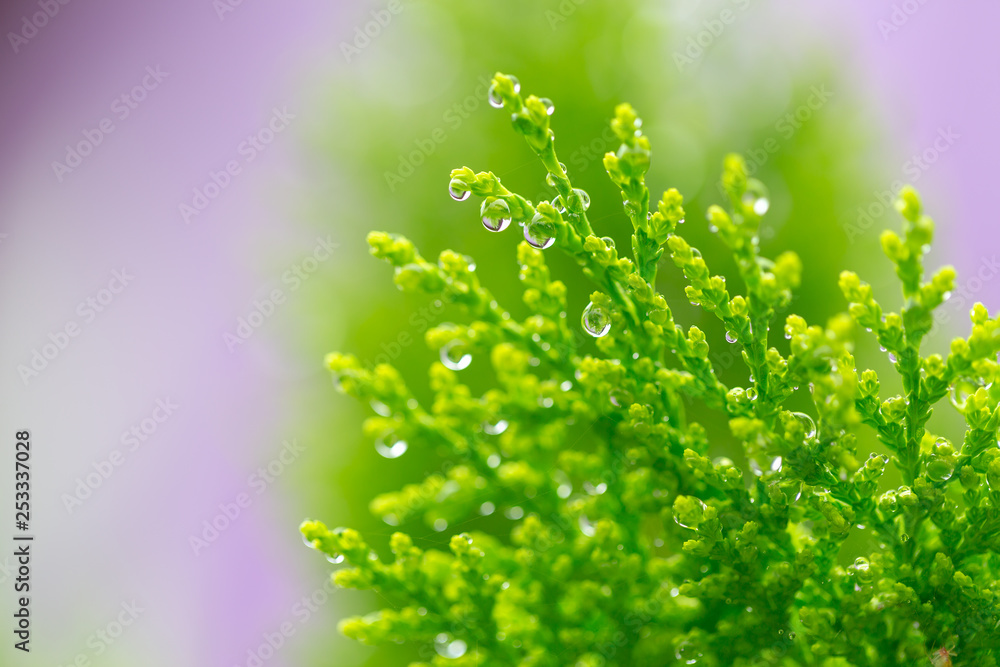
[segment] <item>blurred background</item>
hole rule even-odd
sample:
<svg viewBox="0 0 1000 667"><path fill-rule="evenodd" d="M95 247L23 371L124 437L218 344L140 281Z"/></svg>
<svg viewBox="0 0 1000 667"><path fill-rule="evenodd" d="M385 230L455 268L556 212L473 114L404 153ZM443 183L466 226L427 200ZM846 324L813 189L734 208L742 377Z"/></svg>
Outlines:
<svg viewBox="0 0 1000 667"><path fill-rule="evenodd" d="M763 0L516 0L463 3L417 0L360 3L250 0L72 3L20 0L0 9L3 138L0 156L0 423L8 443L18 429L32 430L33 637L28 657L2 644L2 665L406 665L413 647L374 650L338 635L337 619L376 608L374 596L327 587L331 565L302 545L296 526L306 517L359 528L380 547L392 529L367 514L372 496L421 479L437 466L432 453L414 452L386 461L360 433L367 408L336 394L320 361L331 349L354 353L364 362L393 361L421 394L432 353L421 342L425 330L459 313L427 311L428 303L395 290L389 269L368 256L364 237L371 228L406 234L430 257L449 247L478 258L478 272L502 302L519 312L514 255L520 232L486 233L473 202L455 203L446 193L449 170L460 165L497 173L508 187L534 200L547 195L542 168L503 114L486 104L487 81L496 70L518 75L524 92L554 99L557 148L575 183L591 192L594 228L628 247L629 226L600 160L614 146L606 124L616 103L629 100L639 112L654 149L650 189L678 188L686 196L686 236L718 271L732 268L704 224L704 210L721 199L716 183L723 155L738 150L771 192L771 208L760 237L765 255L795 249L805 261L804 285L790 309L817 323L845 307L835 281L842 268L858 269L892 308L899 292L877 245L882 227L899 223L886 204L904 181L918 185L940 234L931 259L956 264L961 278L932 345L967 328L967 308L979 299L995 310L998 236L987 194L991 191L1000 95L994 83L1000 51L989 33L1000 14L993 3L817 1L804 6ZM706 327L717 341L713 359L728 384L745 383L747 375L713 323L682 301L680 274L670 265L660 270L659 284L683 324ZM571 306L582 309L589 291L571 263L550 250L552 271L570 287ZM13 558L0 555L0 609L13 610ZM426 546L446 543L447 535L418 524L406 527ZM878 368L888 364L876 347L860 345L860 364ZM11 474L3 473L3 518L13 526ZM732 455L725 431L713 428L721 452Z"/></svg>

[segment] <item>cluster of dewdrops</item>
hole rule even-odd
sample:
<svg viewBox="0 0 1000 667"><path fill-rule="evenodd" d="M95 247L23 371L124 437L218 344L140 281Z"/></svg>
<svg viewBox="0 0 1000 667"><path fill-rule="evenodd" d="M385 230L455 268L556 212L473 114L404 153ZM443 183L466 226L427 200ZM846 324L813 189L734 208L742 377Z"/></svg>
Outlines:
<svg viewBox="0 0 1000 667"><path fill-rule="evenodd" d="M497 233L506 230L512 221L512 216L509 205L504 199L487 197L481 205L480 214L483 226L489 231ZM550 223L540 214L536 212L531 221L522 224L525 241L534 248L541 250L551 247L555 242L555 231ZM584 330L593 337L602 337L608 334L611 328L611 315L606 309L591 302L584 310L581 319ZM459 179L451 179L448 189L449 194L455 201L466 201L472 194ZM574 206L585 211L590 207L590 196L582 189L574 189L571 196ZM489 92L489 104L495 108L503 108L503 100L492 86ZM561 213L566 213L567 209L561 196L557 195L551 202L552 206ZM554 104L547 97L540 99L550 116L554 111ZM556 184L551 173L545 178L549 186L554 188ZM514 84L515 93L520 91L520 85L516 78L510 77ZM608 237L602 240L610 247L614 247L614 241ZM565 173L566 165L559 163Z"/></svg>

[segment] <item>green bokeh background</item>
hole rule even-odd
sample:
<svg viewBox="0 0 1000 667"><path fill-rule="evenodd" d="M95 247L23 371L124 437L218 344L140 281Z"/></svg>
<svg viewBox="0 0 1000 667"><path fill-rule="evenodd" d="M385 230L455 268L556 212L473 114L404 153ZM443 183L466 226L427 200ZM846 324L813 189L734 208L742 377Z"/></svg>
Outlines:
<svg viewBox="0 0 1000 667"><path fill-rule="evenodd" d="M514 314L523 314L514 253L521 231L513 225L500 235L487 232L478 220L478 201L454 202L447 194L448 172L459 165L496 173L509 188L533 200L549 195L540 163L510 126L508 114L488 106L484 82L497 70L519 77L523 93L552 98L557 150L575 184L591 193L590 218L598 234L613 237L619 248L629 248L631 228L600 162L604 152L616 149L606 129L615 104L627 100L638 110L654 149L648 183L655 199L667 187L677 187L686 198L687 221L681 231L715 271L734 276L731 261L706 227L704 210L723 200L716 186L723 156L733 150L747 155L755 176L769 186L772 204L761 232L762 253L771 257L793 248L805 264L803 285L790 309L816 324L845 307L836 284L840 269L863 267L870 282L885 281L886 263L872 261L878 253L875 233L852 246L842 228L872 196L883 138L863 104L850 74L835 63L815 34L802 31L787 9L768 2L529 1L459 3L403 1L402 11L317 91L315 103L327 110L323 124L308 129L316 169L329 175L330 189L300 203L301 213L320 231L336 230L339 263L313 301L299 305L300 332L295 344L318 365L324 353L335 349L355 354L365 363L387 354L421 396L426 396L426 368L437 356L422 343L425 329L462 314L447 309L437 317L425 317L428 300L397 291L389 268L368 256L365 234L374 228L409 236L429 259L447 247L475 257L481 279ZM297 483L314 518L359 529L380 549L393 530L368 514L367 504L375 495L419 480L437 468L435 453L415 450L387 462L360 433L368 408L336 394L327 377L318 371L307 392L297 398L299 424L310 441L325 443L322 464L298 473ZM679 322L707 330L718 370L726 384L747 384L747 372L716 323L684 301L680 272L667 261L660 268L657 288L667 296ZM331 627L311 649L316 664L381 666L403 664L417 656L413 647L368 648L343 638ZM553 274L569 286L571 309L581 312L591 289L573 263L553 248L546 252ZM373 594L344 591L333 597L340 616L374 611L381 602ZM724 422L705 419L720 454L739 459ZM451 529L439 534L426 525L407 525L421 546L446 545ZM475 361L463 375L475 388L485 382L484 363ZM831 91L830 99L819 104L815 90Z"/></svg>

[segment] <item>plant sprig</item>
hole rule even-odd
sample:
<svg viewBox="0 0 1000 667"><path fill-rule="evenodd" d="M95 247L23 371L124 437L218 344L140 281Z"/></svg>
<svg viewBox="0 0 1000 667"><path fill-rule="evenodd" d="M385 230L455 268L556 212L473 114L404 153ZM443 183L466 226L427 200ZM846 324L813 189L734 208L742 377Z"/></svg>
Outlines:
<svg viewBox="0 0 1000 667"><path fill-rule="evenodd" d="M448 462L439 472L372 501L372 511L389 525L445 533L460 524L468 529L450 537L447 549L419 549L403 531L391 537L391 558L381 558L357 532L307 520L301 530L308 544L344 566L333 574L338 586L378 591L390 607L340 624L344 634L370 644L413 641L425 651L413 667L491 665L821 665L825 667L942 664L996 666L1000 634L1000 450L999 321L976 303L970 336L953 340L948 355L920 353L935 313L954 287L955 271L947 266L926 280L923 265L934 227L912 188L899 196L903 233L885 232L881 244L903 286L901 313L884 312L869 284L847 271L839 279L849 310L818 326L794 314L776 323L801 282L802 262L790 251L768 260L761 253L757 232L771 202L738 155L725 158L721 179L727 203L707 210L707 223L734 257L743 292L738 294L679 232L686 215L680 193L667 188L652 212L646 181L653 150L632 107L618 105L611 126L621 146L603 160L632 227L632 258L623 258L586 218L590 195L575 186L555 151L551 101L522 95L515 77L495 75L490 102L509 111L515 129L542 161L553 200L533 202L503 186L492 172L453 170L448 190L455 199L482 198L480 215L491 232L518 222L526 236L516 253L528 316L518 321L479 282L472 259L448 250L430 263L404 238L376 231L369 236L372 253L394 266L397 286L461 306L470 321L442 324L427 331L427 343L442 356L430 369L432 401L421 405L389 364L366 369L351 355L331 354L326 361L342 390L373 405L364 431L393 459L411 448L431 449ZM721 320L729 344L738 345L751 377L748 386L726 387L717 379L704 331L680 326L656 285L658 261L666 251L686 281L687 300ZM549 246L568 253L595 287L578 328L567 313L567 285L553 278L544 258ZM854 334L863 328L872 333L900 375L903 394L884 397L877 372L857 367ZM724 421L748 464L720 457L705 428L686 413L692 401ZM951 438L927 430L933 410L946 397L967 423L965 432ZM479 396L460 380L472 361L488 365L493 386ZM785 407L796 394L811 398L811 415ZM788 342L785 354L771 342L771 326L779 326ZM897 467L904 485L892 488L885 472ZM886 451L860 452L873 439Z"/></svg>

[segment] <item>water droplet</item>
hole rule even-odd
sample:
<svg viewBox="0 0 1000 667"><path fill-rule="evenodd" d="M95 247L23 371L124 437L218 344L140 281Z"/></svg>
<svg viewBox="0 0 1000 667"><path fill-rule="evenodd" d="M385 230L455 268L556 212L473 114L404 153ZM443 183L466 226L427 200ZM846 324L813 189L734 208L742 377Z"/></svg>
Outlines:
<svg viewBox="0 0 1000 667"><path fill-rule="evenodd" d="M566 499L571 495L572 491L572 485L565 483L557 486L557 496L562 499Z"/></svg>
<svg viewBox="0 0 1000 667"><path fill-rule="evenodd" d="M467 368L471 363L472 359L472 355L465 350L465 343L458 339L453 339L440 348L440 359L442 364L451 370L458 371Z"/></svg>
<svg viewBox="0 0 1000 667"><path fill-rule="evenodd" d="M673 518L676 524L683 528L691 529L695 529L698 527L695 525L688 525L683 523L680 516L676 512L673 514ZM707 509L707 505L700 500L695 498L703 513Z"/></svg>
<svg viewBox="0 0 1000 667"><path fill-rule="evenodd" d="M451 197L457 201L465 201L471 195L471 191L467 189L467 186L460 179L452 179L449 184L448 190Z"/></svg>
<svg viewBox="0 0 1000 667"><path fill-rule="evenodd" d="M484 516L488 516L494 513L495 509L495 505L491 502L487 501L482 504L479 509L480 514Z"/></svg>
<svg viewBox="0 0 1000 667"><path fill-rule="evenodd" d="M676 659L681 661L685 664L691 665L697 663L699 658L703 657L702 652L693 644L689 641L685 640L680 643L676 649L675 654Z"/></svg>
<svg viewBox="0 0 1000 667"><path fill-rule="evenodd" d="M726 341L731 344L736 343L738 339L736 334L728 330L725 335Z"/></svg>
<svg viewBox="0 0 1000 667"><path fill-rule="evenodd" d="M969 397L974 394L977 389L976 385L966 379L958 379L951 390L950 399L954 407L960 411L964 411Z"/></svg>
<svg viewBox="0 0 1000 667"><path fill-rule="evenodd" d="M316 541L309 538L305 535L302 535L303 542L308 548L315 549L317 548Z"/></svg>
<svg viewBox="0 0 1000 667"><path fill-rule="evenodd" d="M605 246L609 250L615 248L615 240L610 237L602 237L601 241L602 240Z"/></svg>
<svg viewBox="0 0 1000 667"><path fill-rule="evenodd" d="M584 515L581 515L578 521L580 529L583 535L590 537L594 535L596 531L594 523L590 521L588 517Z"/></svg>
<svg viewBox="0 0 1000 667"><path fill-rule="evenodd" d="M869 561L863 557L858 557L849 569L855 577L858 582L863 583L867 583L871 581L874 575L874 574L871 570Z"/></svg>
<svg viewBox="0 0 1000 667"><path fill-rule="evenodd" d="M930 480L937 483L945 482L951 478L954 472L954 465L950 459L942 458L936 458L928 463L926 467L927 475Z"/></svg>
<svg viewBox="0 0 1000 667"><path fill-rule="evenodd" d="M760 181L756 179L748 179L747 186L742 198L742 203L750 208L756 215L761 216L765 214L769 208L769 196L766 186Z"/></svg>
<svg viewBox="0 0 1000 667"><path fill-rule="evenodd" d="M545 180L547 185L550 187L555 188L557 187L556 176L550 172L546 174ZM553 203L554 208L556 203Z"/></svg>
<svg viewBox="0 0 1000 667"><path fill-rule="evenodd" d="M343 554L332 554L334 555L327 554L326 558L330 563L335 564L339 564L343 562L345 558Z"/></svg>
<svg viewBox="0 0 1000 667"><path fill-rule="evenodd" d="M440 656L449 659L456 659L461 657L467 652L467 643L460 639L452 640L446 633L440 633L435 639L435 649Z"/></svg>
<svg viewBox="0 0 1000 667"><path fill-rule="evenodd" d="M508 421L500 419L493 423L483 423L483 431L489 435L498 435L503 433L508 428Z"/></svg>
<svg viewBox="0 0 1000 667"><path fill-rule="evenodd" d="M802 482L790 481L785 484L783 490L786 496L790 498L789 502L793 504L801 498L802 492Z"/></svg>
<svg viewBox="0 0 1000 667"><path fill-rule="evenodd" d="M588 210L590 205L590 198L588 193L581 189L577 188L572 190L569 202L569 209L574 212L582 212Z"/></svg>
<svg viewBox="0 0 1000 667"><path fill-rule="evenodd" d="M488 99L490 106L499 109L503 107L503 101L502 97L497 89L496 84L490 86L488 93Z"/></svg>
<svg viewBox="0 0 1000 667"><path fill-rule="evenodd" d="M508 519L513 520L518 520L524 517L524 511L521 507L517 506L513 506L505 510L504 514Z"/></svg>
<svg viewBox="0 0 1000 667"><path fill-rule="evenodd" d="M540 98L539 100L545 108L547 115L551 116L554 112L554 104L551 99L547 98Z"/></svg>
<svg viewBox="0 0 1000 667"><path fill-rule="evenodd" d="M443 518L439 518L434 520L433 525L433 529L437 532L442 532L446 530L448 526L448 522Z"/></svg>
<svg viewBox="0 0 1000 667"><path fill-rule="evenodd" d="M582 325L586 332L592 336L597 338L602 337L608 334L611 328L611 319L610 315L606 309L591 302L590 302L583 312L582 319Z"/></svg>
<svg viewBox="0 0 1000 667"><path fill-rule="evenodd" d="M518 78L512 75L508 75L508 79L512 82L515 93L519 93L521 88Z"/></svg>
<svg viewBox="0 0 1000 667"><path fill-rule="evenodd" d="M888 358L890 362L894 364L897 362L897 358L894 353L890 352L888 354Z"/></svg>
<svg viewBox="0 0 1000 667"><path fill-rule="evenodd" d="M799 412L792 412L791 414L795 419L795 420L801 424L805 433L805 437L808 439L815 437L817 432L816 425L813 419L807 414Z"/></svg>
<svg viewBox="0 0 1000 667"><path fill-rule="evenodd" d="M391 409L385 404L375 399L370 400L370 406L375 413L383 417L389 417L392 413Z"/></svg>
<svg viewBox="0 0 1000 667"><path fill-rule="evenodd" d="M783 461L782 457L778 456L768 460L766 456L764 461L766 465L762 467L761 463L754 458L749 458L749 465L752 471L755 476L761 476L766 472L777 472L781 470Z"/></svg>
<svg viewBox="0 0 1000 667"><path fill-rule="evenodd" d="M546 249L552 246L555 242L555 230L553 224L543 218L540 214L536 214L531 221L524 225L524 237L528 244L537 249Z"/></svg>
<svg viewBox="0 0 1000 667"><path fill-rule="evenodd" d="M609 401L616 407L620 408L626 406L631 405L633 401L631 394L627 391L621 388L614 388L609 391Z"/></svg>
<svg viewBox="0 0 1000 667"><path fill-rule="evenodd" d="M498 468L501 462L501 458L498 454L494 453L488 456L487 461L488 466L493 469Z"/></svg>
<svg viewBox="0 0 1000 667"><path fill-rule="evenodd" d="M408 450L408 445L406 441L398 438L392 433L388 433L375 441L375 450L382 456L388 459L396 459L403 455Z"/></svg>
<svg viewBox="0 0 1000 667"><path fill-rule="evenodd" d="M504 199L493 199L489 200L484 200L481 206L481 214L484 227L491 232L502 232L508 227L511 221L511 215L509 206Z"/></svg>

